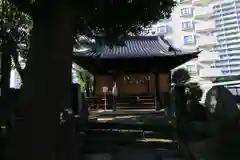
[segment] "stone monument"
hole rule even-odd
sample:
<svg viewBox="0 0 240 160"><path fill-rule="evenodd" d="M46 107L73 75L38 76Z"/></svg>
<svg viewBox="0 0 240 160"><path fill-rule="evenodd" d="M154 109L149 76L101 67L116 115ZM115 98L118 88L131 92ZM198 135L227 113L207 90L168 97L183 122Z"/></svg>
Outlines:
<svg viewBox="0 0 240 160"><path fill-rule="evenodd" d="M208 92L206 96L205 106L207 109L207 119L209 123L212 127L205 130L211 130L211 138L204 142L205 157L209 157L209 160L226 160L234 156L233 160L234 159L240 159L239 149L240 151L240 140L239 136L240 132L238 121L239 121L239 110L238 110L235 98L229 90L223 86L213 86ZM207 149L210 145L212 149Z"/></svg>
<svg viewBox="0 0 240 160"><path fill-rule="evenodd" d="M227 125L234 124L238 123L239 112L236 101L235 96L233 96L231 92L226 88L223 86L213 86L208 92L206 96L205 105L207 109L207 117L208 121L216 123L220 125Z"/></svg>

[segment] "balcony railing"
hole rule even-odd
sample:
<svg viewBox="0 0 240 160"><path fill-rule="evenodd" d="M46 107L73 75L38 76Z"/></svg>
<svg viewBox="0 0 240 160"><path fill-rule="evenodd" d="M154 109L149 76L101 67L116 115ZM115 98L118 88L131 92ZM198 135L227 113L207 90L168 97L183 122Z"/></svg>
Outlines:
<svg viewBox="0 0 240 160"><path fill-rule="evenodd" d="M180 0L180 4L188 3L192 2L192 0Z"/></svg>
<svg viewBox="0 0 240 160"><path fill-rule="evenodd" d="M195 31L199 33L207 33L211 32L215 30L215 25L213 21L201 21L195 24Z"/></svg>
<svg viewBox="0 0 240 160"><path fill-rule="evenodd" d="M217 45L217 40L215 36L205 36L203 35L197 38L197 47L200 48L209 49L213 48L216 43Z"/></svg>
<svg viewBox="0 0 240 160"><path fill-rule="evenodd" d="M200 76L201 78L214 77L222 76L222 73L220 68L203 68L205 69L200 69Z"/></svg>
<svg viewBox="0 0 240 160"><path fill-rule="evenodd" d="M201 6L209 4L211 1L212 0L192 0L192 4L196 6Z"/></svg>
<svg viewBox="0 0 240 160"><path fill-rule="evenodd" d="M196 7L194 10L194 18L197 19L205 19L203 20L209 19L212 15L213 13L213 9L209 6L205 6L207 7Z"/></svg>

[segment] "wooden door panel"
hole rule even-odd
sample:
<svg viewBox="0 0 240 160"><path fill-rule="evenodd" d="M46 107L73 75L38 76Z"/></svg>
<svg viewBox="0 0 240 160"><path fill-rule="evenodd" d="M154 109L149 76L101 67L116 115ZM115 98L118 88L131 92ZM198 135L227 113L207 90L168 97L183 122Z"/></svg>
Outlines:
<svg viewBox="0 0 240 160"><path fill-rule="evenodd" d="M118 78L117 83L119 94L120 95L138 95L149 94L150 88L150 81L146 78L149 78L148 75L139 75L135 74L137 75L124 75Z"/></svg>

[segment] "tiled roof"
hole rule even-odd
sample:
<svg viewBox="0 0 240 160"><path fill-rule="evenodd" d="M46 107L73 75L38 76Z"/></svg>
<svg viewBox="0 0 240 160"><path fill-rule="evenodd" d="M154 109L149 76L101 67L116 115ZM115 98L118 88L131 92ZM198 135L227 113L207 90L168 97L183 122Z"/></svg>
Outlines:
<svg viewBox="0 0 240 160"><path fill-rule="evenodd" d="M108 45L101 46L93 50L88 51L84 53L77 52L73 53L78 56L95 56L101 58L118 58L139 57L160 56L173 56L187 54L177 50L173 51L169 43L163 37L157 36L129 36L124 42L125 45L120 46L114 45L112 47L106 46Z"/></svg>

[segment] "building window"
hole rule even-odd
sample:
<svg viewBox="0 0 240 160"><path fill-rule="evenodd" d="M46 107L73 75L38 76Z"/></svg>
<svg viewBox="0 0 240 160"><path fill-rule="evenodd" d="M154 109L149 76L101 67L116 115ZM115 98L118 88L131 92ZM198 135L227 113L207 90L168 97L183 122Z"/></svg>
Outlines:
<svg viewBox="0 0 240 160"><path fill-rule="evenodd" d="M189 72L190 74L198 72L197 71L196 65L192 64L194 65L187 65L186 68Z"/></svg>
<svg viewBox="0 0 240 160"><path fill-rule="evenodd" d="M195 38L195 36L193 35L188 35L183 37L184 43L185 44L195 44L196 43Z"/></svg>
<svg viewBox="0 0 240 160"><path fill-rule="evenodd" d="M184 21L186 22L182 22L182 30L187 30L194 29L193 22L191 21Z"/></svg>
<svg viewBox="0 0 240 160"><path fill-rule="evenodd" d="M152 29L150 28L146 28L142 31L142 35L149 35L151 33Z"/></svg>
<svg viewBox="0 0 240 160"><path fill-rule="evenodd" d="M184 3L189 2L192 0L179 0L180 3Z"/></svg>
<svg viewBox="0 0 240 160"><path fill-rule="evenodd" d="M193 11L192 8L184 8L182 9L181 10L181 16L192 16L193 15Z"/></svg>
<svg viewBox="0 0 240 160"><path fill-rule="evenodd" d="M167 32L167 27L168 26L165 25L157 27L157 33L163 34Z"/></svg>

